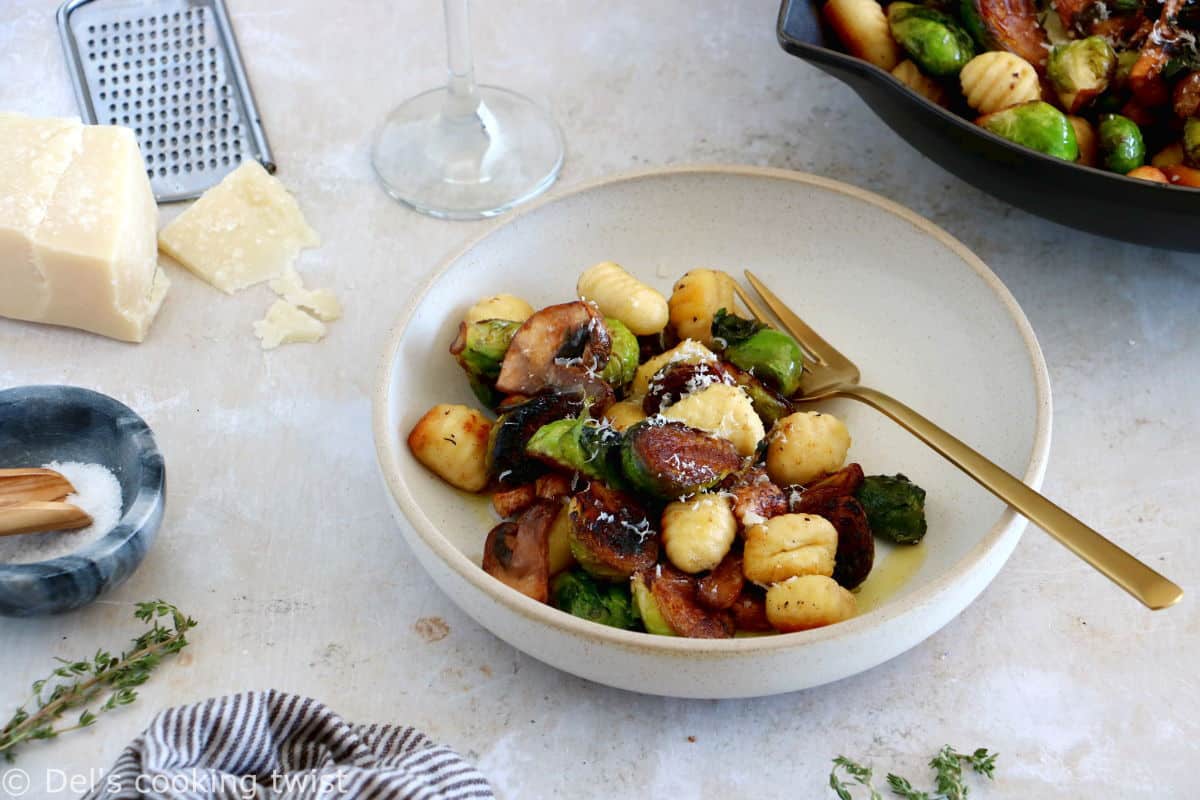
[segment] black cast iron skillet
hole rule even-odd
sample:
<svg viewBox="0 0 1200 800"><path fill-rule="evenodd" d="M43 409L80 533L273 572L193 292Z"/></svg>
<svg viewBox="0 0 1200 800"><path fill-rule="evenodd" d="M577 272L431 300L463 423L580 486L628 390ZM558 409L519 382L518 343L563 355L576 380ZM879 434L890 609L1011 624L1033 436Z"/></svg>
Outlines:
<svg viewBox="0 0 1200 800"><path fill-rule="evenodd" d="M785 51L807 61L850 86L884 122L919 151L961 179L1024 210L1062 224L1107 237L1164 248L1200 252L1200 190L1143 181L1058 159L1003 139L915 93L884 70L836 49L837 38L821 24L818 0L783 0L777 24L777 37Z"/></svg>

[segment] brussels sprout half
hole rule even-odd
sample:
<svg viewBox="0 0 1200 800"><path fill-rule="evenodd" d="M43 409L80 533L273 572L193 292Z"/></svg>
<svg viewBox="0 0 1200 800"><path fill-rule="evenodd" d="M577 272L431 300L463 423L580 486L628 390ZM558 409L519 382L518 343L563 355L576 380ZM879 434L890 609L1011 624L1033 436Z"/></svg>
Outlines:
<svg viewBox="0 0 1200 800"><path fill-rule="evenodd" d="M573 496L567 504L571 522L570 549L578 564L593 576L608 580L626 579L636 571L651 567L658 559L660 539L648 512L634 496L608 487L598 481L592 481L587 488Z"/></svg>
<svg viewBox="0 0 1200 800"><path fill-rule="evenodd" d="M658 635L673 636L677 635L663 615L645 579L642 574L635 574L631 580L631 592L635 607L641 619L647 633Z"/></svg>
<svg viewBox="0 0 1200 800"><path fill-rule="evenodd" d="M580 417L557 420L544 425L535 432L526 446L526 452L532 456L568 472L578 472L590 478L603 480L612 485L620 480L619 448L622 436L611 427L582 414Z"/></svg>
<svg viewBox="0 0 1200 800"><path fill-rule="evenodd" d="M1075 113L1088 104L1107 89L1117 65L1116 53L1106 39L1097 35L1055 46L1048 59L1047 75L1053 85L1064 108L1069 113Z"/></svg>
<svg viewBox="0 0 1200 800"><path fill-rule="evenodd" d="M1106 114L1101 117L1098 126L1098 141L1101 163L1105 169L1125 175L1143 164L1145 159L1145 147L1140 129L1137 124L1128 118L1117 114Z"/></svg>
<svg viewBox="0 0 1200 800"><path fill-rule="evenodd" d="M730 638L734 632L733 617L729 612L707 608L699 603L696 579L667 564L661 564L633 575L631 585L633 596L647 632L663 635L679 635L691 638Z"/></svg>
<svg viewBox="0 0 1200 800"><path fill-rule="evenodd" d="M1200 165L1200 118L1190 118L1185 121L1182 139L1182 144L1185 162L1192 166Z"/></svg>
<svg viewBox="0 0 1200 800"><path fill-rule="evenodd" d="M608 361L600 375L603 380L615 387L624 387L632 381L639 365L640 345L637 338L625 324L613 318L604 318L611 338L611 353Z"/></svg>
<svg viewBox="0 0 1200 800"><path fill-rule="evenodd" d="M744 341L726 348L722 356L729 362L772 385L785 397L790 397L799 389L803 368L803 354L799 344L790 336L774 329L763 329Z"/></svg>
<svg viewBox="0 0 1200 800"><path fill-rule="evenodd" d="M553 605L569 614L601 624L628 630L638 628L639 618L638 611L633 601L630 586L625 583L600 583L581 568L559 574L553 581L551 591Z"/></svg>
<svg viewBox="0 0 1200 800"><path fill-rule="evenodd" d="M924 507L925 491L902 475L898 474L894 476L875 475L866 477L854 495L867 516L872 533L900 544L918 544L923 538L927 529Z"/></svg>
<svg viewBox="0 0 1200 800"><path fill-rule="evenodd" d="M1067 161L1076 161L1079 152L1073 126L1061 111L1044 101L1032 101L979 117L977 123L991 132L1016 143Z"/></svg>
<svg viewBox="0 0 1200 800"><path fill-rule="evenodd" d="M975 54L975 49L970 35L950 16L932 8L907 2L899 1L888 6L887 15L892 35L924 73L936 77L951 77L957 75L962 68Z"/></svg>
<svg viewBox="0 0 1200 800"><path fill-rule="evenodd" d="M627 431L621 449L621 462L624 475L636 489L661 499L674 499L715 486L741 466L741 458L732 442L715 437L677 422L667 422L658 416L636 424Z"/></svg>

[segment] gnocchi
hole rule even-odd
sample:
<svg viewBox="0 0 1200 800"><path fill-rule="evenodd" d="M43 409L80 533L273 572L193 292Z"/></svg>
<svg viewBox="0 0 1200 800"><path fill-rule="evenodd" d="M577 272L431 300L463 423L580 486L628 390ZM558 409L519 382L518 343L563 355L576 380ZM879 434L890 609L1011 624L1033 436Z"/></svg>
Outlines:
<svg viewBox="0 0 1200 800"><path fill-rule="evenodd" d="M1095 166L1097 162L1098 147L1095 129L1087 119L1077 116L1068 116L1067 118L1073 128L1079 151L1078 162L1088 166Z"/></svg>
<svg viewBox="0 0 1200 800"><path fill-rule="evenodd" d="M712 269L692 270L677 281L669 302L608 261L585 272L577 287L585 297L536 309L514 295L496 294L470 307L449 350L485 412L454 403L434 406L413 427L406 440L413 457L447 483L470 492L487 491L499 521L483 539L482 570L519 592L593 623L654 634L702 638L801 630L844 620L857 611L849 589L860 584L873 568L874 536L917 542L925 534L924 491L901 476L865 475L858 463L841 468L852 442L844 422L828 414L791 411L805 397L773 364L799 365L800 346L790 335L733 314L733 278ZM643 288L658 298L639 305L624 302ZM658 329L658 335L637 339L631 328ZM653 323L637 319L649 307L656 309Z"/></svg>
<svg viewBox="0 0 1200 800"><path fill-rule="evenodd" d="M837 471L844 464L851 442L851 437L844 423L835 416L820 412L797 412L778 420L768 437L767 470L772 480L782 486L806 483L825 474Z"/></svg>
<svg viewBox="0 0 1200 800"><path fill-rule="evenodd" d="M503 293L479 299L465 314L463 320L467 325L486 320L501 320L519 322L523 322L533 314L534 310L530 304L524 300L511 294Z"/></svg>
<svg viewBox="0 0 1200 800"><path fill-rule="evenodd" d="M712 345L712 321L718 310L725 309L732 312L734 308L734 285L732 279L725 272L708 269L696 269L684 274L675 285L668 304L671 324L680 339L691 339L708 346Z"/></svg>
<svg viewBox="0 0 1200 800"><path fill-rule="evenodd" d="M922 73L917 65L909 59L904 59L890 73L915 92L935 103L944 106L948 105L948 97L945 88L938 82Z"/></svg>
<svg viewBox="0 0 1200 800"><path fill-rule="evenodd" d="M886 16L880 4L874 0L828 0L822 8L822 14L825 20L834 31L850 53L888 71L892 70L901 60L901 49L892 36Z"/></svg>
<svg viewBox="0 0 1200 800"><path fill-rule="evenodd" d="M661 535L667 557L674 566L684 572L693 574L714 569L730 550L736 536L737 526L728 498L721 494L702 494L693 498L672 502L664 509L661 519Z"/></svg>
<svg viewBox="0 0 1200 800"><path fill-rule="evenodd" d="M766 593L766 609L767 619L776 630L787 632L801 631L833 624L854 617L857 612L857 601L855 595L830 578L819 575L805 575L791 578L770 586Z"/></svg>
<svg viewBox="0 0 1200 800"><path fill-rule="evenodd" d="M409 434L407 442L410 449L419 462L453 486L472 492L482 491L489 484L489 472L487 459L488 447L492 424L481 412L463 405L441 404L434 407L421 418Z"/></svg>
<svg viewBox="0 0 1200 800"><path fill-rule="evenodd" d="M634 277L620 266L612 262L602 262L582 272L577 283L577 293L582 299L594 302L604 316L613 317L624 324L635 334L640 336L658 333L666 327L669 319L669 310L667 301L662 294Z"/></svg>
<svg viewBox="0 0 1200 800"><path fill-rule="evenodd" d="M760 441L765 437L765 430L761 420L755 411L751 399L741 387L720 383L713 383L698 391L687 395L661 412L661 416L669 420L679 421L732 442L742 457L754 456Z"/></svg>
<svg viewBox="0 0 1200 800"><path fill-rule="evenodd" d="M647 419L641 402L633 400L625 400L613 404L605 412L604 417L616 431L622 432L638 422Z"/></svg>
<svg viewBox="0 0 1200 800"><path fill-rule="evenodd" d="M808 514L783 514L747 529L745 537L743 572L748 580L765 586L800 575L820 575L828 577L833 575L838 541L837 531L829 521L821 517Z"/></svg>
<svg viewBox="0 0 1200 800"><path fill-rule="evenodd" d="M1033 65L1013 53L1001 51L989 51L974 57L963 67L959 76L962 90L968 104L982 114L988 114L1023 103L1042 99L1038 74Z"/></svg>

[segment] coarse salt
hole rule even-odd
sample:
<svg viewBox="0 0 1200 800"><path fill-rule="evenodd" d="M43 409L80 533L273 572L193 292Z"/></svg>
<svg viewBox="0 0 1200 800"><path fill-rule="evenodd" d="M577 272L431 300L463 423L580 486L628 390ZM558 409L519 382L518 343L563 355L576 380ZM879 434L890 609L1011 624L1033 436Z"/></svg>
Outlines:
<svg viewBox="0 0 1200 800"><path fill-rule="evenodd" d="M64 500L77 506L90 515L94 521L87 527L72 531L53 532L0 537L0 564L28 564L49 560L72 553L101 538L114 528L122 515L122 500L120 484L114 474L103 465L75 462L51 462L43 467L59 472L72 484L76 491Z"/></svg>

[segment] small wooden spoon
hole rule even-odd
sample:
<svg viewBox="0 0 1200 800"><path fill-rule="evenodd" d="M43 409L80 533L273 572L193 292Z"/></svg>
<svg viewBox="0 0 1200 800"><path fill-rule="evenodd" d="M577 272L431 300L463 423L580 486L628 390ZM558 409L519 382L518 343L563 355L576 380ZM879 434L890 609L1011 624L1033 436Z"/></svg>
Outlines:
<svg viewBox="0 0 1200 800"><path fill-rule="evenodd" d="M90 515L75 505L62 502L26 501L27 502L0 503L0 537L11 535L43 532L73 530L85 527L91 524L93 520Z"/></svg>
<svg viewBox="0 0 1200 800"><path fill-rule="evenodd" d="M0 469L0 504L31 501L58 501L75 492L73 485L62 475L54 470L39 468L17 468L13 469Z"/></svg>

